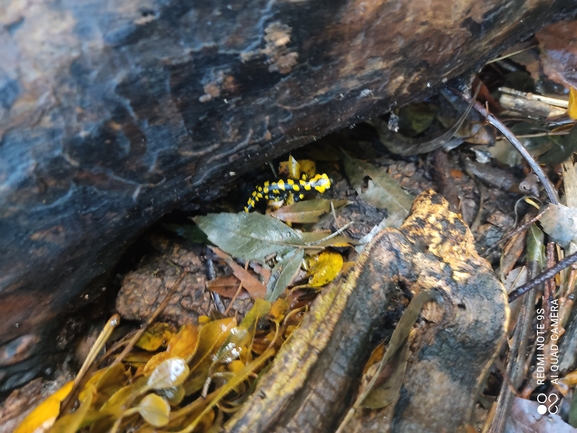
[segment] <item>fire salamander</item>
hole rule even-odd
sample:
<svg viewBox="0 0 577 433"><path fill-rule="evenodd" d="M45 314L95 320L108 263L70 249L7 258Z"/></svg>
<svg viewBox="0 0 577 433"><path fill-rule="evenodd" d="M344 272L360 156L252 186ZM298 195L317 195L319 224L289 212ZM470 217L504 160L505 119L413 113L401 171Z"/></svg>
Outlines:
<svg viewBox="0 0 577 433"><path fill-rule="evenodd" d="M305 174L298 182L292 179L282 180L275 182L265 182L262 186L258 186L248 199L247 204L244 209L246 213L252 210L260 199L275 200L284 200L289 194L294 193L294 200L297 201L303 199L306 192L315 191L323 193L332 186L327 174L317 174L308 181Z"/></svg>

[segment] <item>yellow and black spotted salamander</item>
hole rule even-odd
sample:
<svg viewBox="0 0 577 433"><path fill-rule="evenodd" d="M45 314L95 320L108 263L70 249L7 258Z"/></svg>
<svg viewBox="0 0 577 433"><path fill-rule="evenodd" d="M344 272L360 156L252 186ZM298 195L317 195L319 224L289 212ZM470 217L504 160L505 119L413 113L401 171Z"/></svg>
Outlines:
<svg viewBox="0 0 577 433"><path fill-rule="evenodd" d="M275 182L265 182L262 186L258 186L248 199L247 204L244 209L245 212L252 210L260 199L275 200L284 200L290 193L294 193L294 200L297 201L304 198L305 193L312 191L323 193L331 187L331 182L327 174L318 174L309 180L305 175L297 181L291 179L283 180L282 179Z"/></svg>

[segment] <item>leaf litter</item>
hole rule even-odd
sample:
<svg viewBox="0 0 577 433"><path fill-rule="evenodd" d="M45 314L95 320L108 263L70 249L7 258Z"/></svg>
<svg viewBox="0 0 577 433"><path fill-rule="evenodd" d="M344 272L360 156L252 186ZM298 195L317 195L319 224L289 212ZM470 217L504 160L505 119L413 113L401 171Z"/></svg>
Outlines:
<svg viewBox="0 0 577 433"><path fill-rule="evenodd" d="M149 326L137 334L126 335L115 347L133 347L109 366L97 367L111 361L111 352L91 364L87 380L80 381L75 410L62 412L58 403L71 391L72 382L55 394L21 425L20 433L30 431L28 426L54 422L53 431L71 432L86 428L93 432L124 431L128 428L143 431L206 431L225 419L224 415L238 406L255 387L260 371L267 365L283 343L299 325L302 315L312 300L300 301L298 295L289 295L289 288L300 273L309 281L308 287L317 291L337 277L343 265L342 254L326 249L332 247L349 248L355 241L339 233L301 231L287 225L276 218L303 225L318 222L322 215L347 204L346 200L330 200L318 199L291 204L277 211L275 217L253 213L226 214L222 213L196 217L194 221L214 246L210 248L218 259L231 268L236 281L255 302L239 325L235 317L199 317L198 324L184 323L177 331L171 323L149 321ZM288 167L298 176L303 169L313 174L315 169L313 161L289 161ZM263 269L262 275L270 275L267 281L260 281L257 275L239 264L237 260ZM164 226L186 237L193 232L195 240L199 238L196 231L174 225Z"/></svg>

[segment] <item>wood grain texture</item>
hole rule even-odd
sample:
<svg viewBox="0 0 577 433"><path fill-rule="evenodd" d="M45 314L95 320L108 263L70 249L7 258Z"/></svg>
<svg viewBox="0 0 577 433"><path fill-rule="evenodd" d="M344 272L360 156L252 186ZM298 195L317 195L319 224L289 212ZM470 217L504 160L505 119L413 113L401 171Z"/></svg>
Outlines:
<svg viewBox="0 0 577 433"><path fill-rule="evenodd" d="M224 428L226 433L271 432L331 432L338 427L352 401L364 366L375 344L370 338L377 329L386 325L384 318L387 312L403 307L400 284L415 294L422 290L437 292L438 299L431 304L410 339L410 354L403 384L395 402L381 410L358 410L343 431L350 432L456 432L470 421L479 392L505 338L509 315L506 292L486 261L477 255L472 234L459 216L449 210L449 204L443 197L429 190L417 197L410 215L399 230L389 229L383 231L367 246L347 280L334 286L315 301L310 313L280 351L271 368L262 379L255 393Z"/></svg>

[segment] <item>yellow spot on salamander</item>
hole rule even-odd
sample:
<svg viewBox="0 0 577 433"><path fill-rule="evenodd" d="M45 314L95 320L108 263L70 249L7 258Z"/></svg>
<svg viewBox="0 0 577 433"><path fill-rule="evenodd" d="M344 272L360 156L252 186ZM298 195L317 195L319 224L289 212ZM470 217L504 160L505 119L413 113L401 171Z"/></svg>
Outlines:
<svg viewBox="0 0 577 433"><path fill-rule="evenodd" d="M330 180L326 174L322 174L324 175L317 175L313 178L311 182L313 185L315 190L321 193L323 193L328 189L329 189L331 185Z"/></svg>

